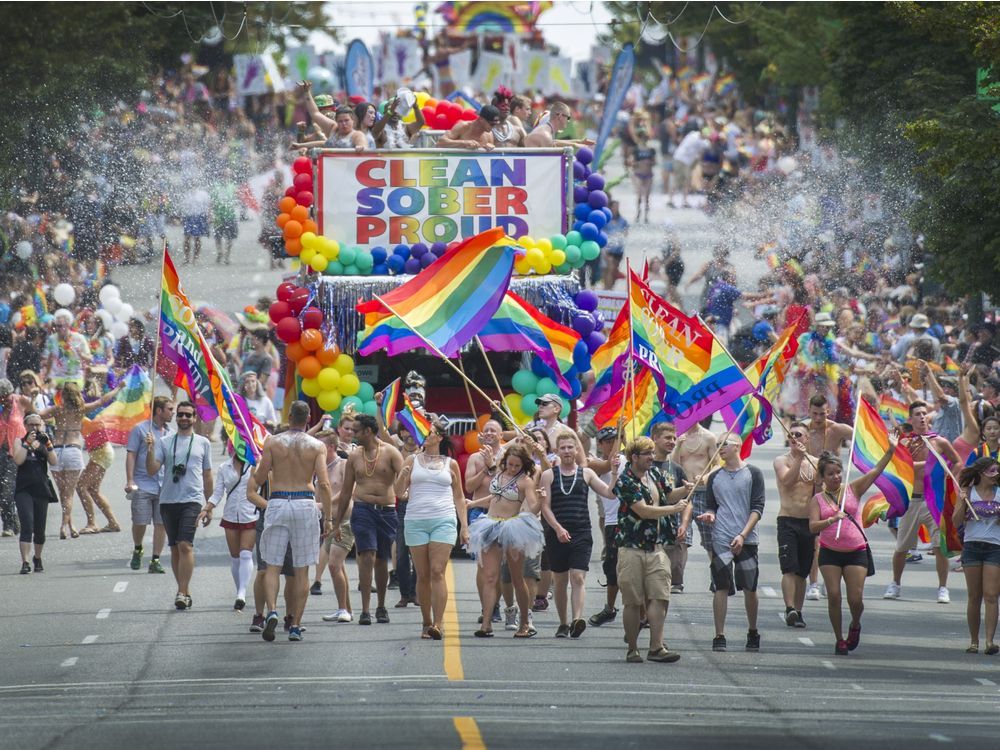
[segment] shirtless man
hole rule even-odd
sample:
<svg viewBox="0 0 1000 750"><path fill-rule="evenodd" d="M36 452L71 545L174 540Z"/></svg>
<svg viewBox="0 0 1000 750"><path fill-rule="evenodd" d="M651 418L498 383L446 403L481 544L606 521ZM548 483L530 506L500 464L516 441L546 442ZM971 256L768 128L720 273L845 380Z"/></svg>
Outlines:
<svg viewBox="0 0 1000 750"><path fill-rule="evenodd" d="M907 552L915 545L920 525L925 524L932 539L938 539L939 527L933 520L922 494L925 463L929 455L928 442L952 467L959 463L959 457L951 444L941 436L929 434L929 408L926 402L917 400L909 404L909 421L914 431L900 440L909 451L913 459L914 473L914 491L906 513L900 517L895 549L892 560L893 579L885 591L883 599L900 599L901 581ZM949 565L948 559L935 550L935 559L939 585L937 602L943 604L950 603L950 595L947 588Z"/></svg>
<svg viewBox="0 0 1000 750"><path fill-rule="evenodd" d="M592 146L594 142L588 139L574 140L561 140L556 137L558 133L566 128L571 116L571 110L564 102L556 101L551 105L547 120L538 124L524 140L524 147L539 148Z"/></svg>
<svg viewBox="0 0 1000 750"><path fill-rule="evenodd" d="M493 129L501 126L502 120L500 111L492 105L485 105L480 109L479 116L476 120L459 122L447 133L439 137L436 146L442 148L448 148L491 151L495 148Z"/></svg>
<svg viewBox="0 0 1000 750"><path fill-rule="evenodd" d="M289 428L286 432L268 437L265 441L260 459L248 483L247 496L257 507L267 510L260 542L261 556L267 565L264 582L265 604L268 611L262 636L265 641L272 641L279 620L276 608L280 574L287 548L291 543L294 577L286 584L291 618L288 637L290 641L302 641L301 620L308 597L309 579L309 566L317 564L322 532L329 533L332 523L332 493L326 467L326 448L322 442L306 434L310 410L306 402L294 401L289 408ZM265 500L257 490L266 480L270 482L270 500ZM324 526L321 533L315 498L318 491Z"/></svg>
<svg viewBox="0 0 1000 750"><path fill-rule="evenodd" d="M337 608L332 614L322 616L325 622L349 623L353 618L350 600L350 588L345 563L347 557L354 545L354 537L349 522L343 522L340 527L340 539L336 540L332 533L324 538L320 561L321 565L317 567L317 582L320 577L323 563L328 567L337 601ZM316 436L325 443L327 454L327 472L331 486L331 496L339 498L344 476L347 458L353 448L350 441L353 436L353 412L341 417L337 430L323 430Z"/></svg>
<svg viewBox="0 0 1000 750"><path fill-rule="evenodd" d="M816 474L815 467L818 459L806 453L805 445L808 429L805 423L796 421L789 428L790 445L788 452L776 458L773 463L780 502L777 524L778 555L782 576L781 584L785 607L785 622L790 627L805 628L805 623L801 614L805 597L806 583L813 565L815 554L815 536L809 532L809 500L814 494Z"/></svg>
<svg viewBox="0 0 1000 750"><path fill-rule="evenodd" d="M525 429L529 430L536 427L544 429L549 440L549 444L554 447L557 436L569 430L576 437L577 445L576 462L583 467L587 465L587 455L579 436L574 432L559 418L562 407L562 403L558 397L552 394L545 394L535 399L537 408L535 419L527 425ZM505 433L504 438L514 438L515 432Z"/></svg>
<svg viewBox="0 0 1000 750"><path fill-rule="evenodd" d="M681 525L688 531L690 527L690 522L693 516L699 530L700 542L711 560L712 554L711 542L712 526L698 518L707 512L706 492L702 479L715 467L708 465L717 451L717 440L714 433L697 423L677 439L675 447L670 458L679 464L690 481L694 482L696 488L691 497L691 502L682 514Z"/></svg>
<svg viewBox="0 0 1000 750"><path fill-rule="evenodd" d="M355 537L362 607L358 625L371 625L370 603L372 577L374 572L377 594L376 622L389 623L389 617L384 604L389 576L388 565L397 531L397 517L395 507L394 481L402 469L403 459L400 451L393 446L378 439L378 425L375 418L369 415L359 415L354 422L355 438L358 448L352 452L346 462L344 478L334 525L334 540L340 541L340 526L350 508L351 527Z"/></svg>
<svg viewBox="0 0 1000 750"><path fill-rule="evenodd" d="M498 148L523 147L526 134L519 120L511 115L511 109L513 93L504 86L500 86L493 96L491 103L500 113L501 117L500 124L492 128L494 144Z"/></svg>

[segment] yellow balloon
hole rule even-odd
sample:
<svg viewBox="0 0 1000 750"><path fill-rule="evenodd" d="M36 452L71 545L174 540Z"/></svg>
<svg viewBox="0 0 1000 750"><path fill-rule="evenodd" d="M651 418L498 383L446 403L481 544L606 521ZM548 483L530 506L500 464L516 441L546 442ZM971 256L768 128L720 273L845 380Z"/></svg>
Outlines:
<svg viewBox="0 0 1000 750"><path fill-rule="evenodd" d="M518 238L517 243L523 247L527 249L532 248L536 246L535 240L531 237L526 235Z"/></svg>
<svg viewBox="0 0 1000 750"><path fill-rule="evenodd" d="M341 373L333 367L324 367L320 372L316 378L322 390L328 392L337 390L341 379ZM338 407L332 407L333 410Z"/></svg>
<svg viewBox="0 0 1000 750"><path fill-rule="evenodd" d="M559 249L553 249L548 255L548 260L554 268L563 265L566 261L566 255L564 251Z"/></svg>
<svg viewBox="0 0 1000 750"><path fill-rule="evenodd" d="M421 91L415 93L416 103L419 108L423 108L430 96L429 92Z"/></svg>
<svg viewBox="0 0 1000 750"><path fill-rule="evenodd" d="M538 274L542 275L550 273L552 270L552 264L547 260L543 258L534 268L534 269Z"/></svg>
<svg viewBox="0 0 1000 750"><path fill-rule="evenodd" d="M304 232L299 238L303 248L314 248L317 241L319 239L315 233L311 232Z"/></svg>
<svg viewBox="0 0 1000 750"><path fill-rule="evenodd" d="M529 274L531 270L531 266L526 257L519 257L515 262L515 269L518 274L525 275Z"/></svg>
<svg viewBox="0 0 1000 750"><path fill-rule="evenodd" d="M341 394L334 390L324 390L317 396L317 403L322 410L328 412L336 410L340 406L342 398Z"/></svg>
<svg viewBox="0 0 1000 750"><path fill-rule="evenodd" d="M305 246L301 251L299 257L300 262L309 265L313 259L317 254L316 248L312 247L307 248Z"/></svg>
<svg viewBox="0 0 1000 750"><path fill-rule="evenodd" d="M330 261L338 259L340 247L338 243L334 240L326 238L323 238L323 242L320 248L323 255Z"/></svg>
<svg viewBox="0 0 1000 750"><path fill-rule="evenodd" d="M538 270L539 265L544 261L544 256L541 250L533 246L532 248L528 249L525 257L528 263L533 269Z"/></svg>
<svg viewBox="0 0 1000 750"><path fill-rule="evenodd" d="M352 396L358 393L360 389L360 382L357 376L353 373L344 374L340 379L338 389L343 396Z"/></svg>
<svg viewBox="0 0 1000 750"><path fill-rule="evenodd" d="M301 391L306 395L314 398L318 396L321 391L321 389L316 379L309 378L307 379L303 379L301 383Z"/></svg>
<svg viewBox="0 0 1000 750"><path fill-rule="evenodd" d="M521 406L521 401L522 397L516 393L511 393L504 396L504 401L509 411L516 421L520 422L520 419L525 415Z"/></svg>
<svg viewBox="0 0 1000 750"><path fill-rule="evenodd" d="M319 253L315 253L309 263L313 270L319 272L326 270L329 262L325 256Z"/></svg>
<svg viewBox="0 0 1000 750"><path fill-rule="evenodd" d="M412 109L400 120L404 123L407 124L415 122L416 118L415 114Z"/></svg>
<svg viewBox="0 0 1000 750"><path fill-rule="evenodd" d="M536 241L536 245L543 253L547 255L553 248L552 244L550 239L546 238L542 238Z"/></svg>
<svg viewBox="0 0 1000 750"><path fill-rule="evenodd" d="M353 373L354 369L354 361L349 355L340 353L334 363L334 367L342 376ZM353 394L344 394L348 396Z"/></svg>

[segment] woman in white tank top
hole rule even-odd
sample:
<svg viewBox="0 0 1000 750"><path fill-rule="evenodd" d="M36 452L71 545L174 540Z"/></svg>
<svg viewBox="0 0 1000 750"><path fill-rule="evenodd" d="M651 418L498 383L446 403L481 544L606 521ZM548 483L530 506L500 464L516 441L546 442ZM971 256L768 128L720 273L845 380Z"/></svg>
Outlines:
<svg viewBox="0 0 1000 750"><path fill-rule="evenodd" d="M397 497L408 494L404 540L410 550L417 576L417 594L423 617L422 638L438 640L442 639L442 624L448 593L444 574L458 533L463 544L468 544L468 530L464 496L457 462L441 452L450 452L451 445L444 426L432 417L433 429L424 442L423 451L407 458L395 485Z"/></svg>

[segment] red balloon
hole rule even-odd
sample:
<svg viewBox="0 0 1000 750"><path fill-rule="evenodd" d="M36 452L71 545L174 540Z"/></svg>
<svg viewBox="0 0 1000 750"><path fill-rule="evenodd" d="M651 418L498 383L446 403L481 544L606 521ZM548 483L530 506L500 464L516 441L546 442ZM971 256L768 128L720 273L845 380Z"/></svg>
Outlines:
<svg viewBox="0 0 1000 750"><path fill-rule="evenodd" d="M269 318L276 324L281 320L291 314L291 310L290 306L287 302L278 300L272 303L269 308Z"/></svg>
<svg viewBox="0 0 1000 750"><path fill-rule="evenodd" d="M283 282L277 287L276 292L277 299L284 302L288 302L293 292L297 289L296 285L290 282Z"/></svg>
<svg viewBox="0 0 1000 750"><path fill-rule="evenodd" d="M308 190L312 190L313 182L311 174L306 174L300 173L295 175L293 182L293 184L297 191Z"/></svg>
<svg viewBox="0 0 1000 750"><path fill-rule="evenodd" d="M450 130L452 126L447 115L443 114L437 114L434 116L433 123L436 130Z"/></svg>
<svg viewBox="0 0 1000 750"><path fill-rule="evenodd" d="M286 344L297 342L301 335L301 326L297 318L290 316L284 318L278 322L275 328L277 337Z"/></svg>
<svg viewBox="0 0 1000 750"><path fill-rule="evenodd" d="M323 314L319 308L310 306L302 311L301 319L303 327L307 329L317 329L321 327L323 320Z"/></svg>
<svg viewBox="0 0 1000 750"><path fill-rule="evenodd" d="M288 301L290 306L292 315L297 316L300 314L307 304L309 296L309 290L302 288L297 288Z"/></svg>
<svg viewBox="0 0 1000 750"><path fill-rule="evenodd" d="M434 109L428 106L424 106L421 110L424 117L425 122L428 127L432 126L435 120L435 116L436 114Z"/></svg>
<svg viewBox="0 0 1000 750"><path fill-rule="evenodd" d="M460 435L453 435L449 438L452 444L453 454L457 456L465 453L464 436Z"/></svg>
<svg viewBox="0 0 1000 750"><path fill-rule="evenodd" d="M299 206L308 207L312 205L314 201L314 195L311 191L305 190L297 193L296 200Z"/></svg>
<svg viewBox="0 0 1000 750"><path fill-rule="evenodd" d="M478 114L475 110L471 109L463 109L459 118L464 121L472 121L478 118Z"/></svg>
<svg viewBox="0 0 1000 750"><path fill-rule="evenodd" d="M284 194L285 196L290 197L294 199L297 192L296 188L293 186L287 188Z"/></svg>
<svg viewBox="0 0 1000 750"><path fill-rule="evenodd" d="M466 476L466 468L467 464L471 457L469 454L460 454L456 459L459 466L461 478Z"/></svg>
<svg viewBox="0 0 1000 750"><path fill-rule="evenodd" d="M449 110L452 105L450 101L444 100L439 100L434 111L438 114L444 114Z"/></svg>
<svg viewBox="0 0 1000 750"><path fill-rule="evenodd" d="M300 156L293 161L292 169L295 174L309 174L311 177L312 169L312 165L310 159L304 156Z"/></svg>

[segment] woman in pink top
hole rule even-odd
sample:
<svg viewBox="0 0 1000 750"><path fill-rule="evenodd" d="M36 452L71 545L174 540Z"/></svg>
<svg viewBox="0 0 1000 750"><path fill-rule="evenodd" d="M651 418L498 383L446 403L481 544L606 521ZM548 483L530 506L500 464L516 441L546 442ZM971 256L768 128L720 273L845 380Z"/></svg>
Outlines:
<svg viewBox="0 0 1000 750"><path fill-rule="evenodd" d="M892 459L897 443L890 438L889 450L871 471L842 488L843 466L839 458L829 453L824 453L818 462L818 473L823 485L823 491L815 495L809 502L810 521L809 528L811 533L819 535L820 548L818 563L827 591L829 615L836 639L835 654L844 655L858 646L860 640L864 585L868 570L868 543L859 520L860 499ZM842 616L841 578L845 582L848 604L852 617L847 639L843 639Z"/></svg>

